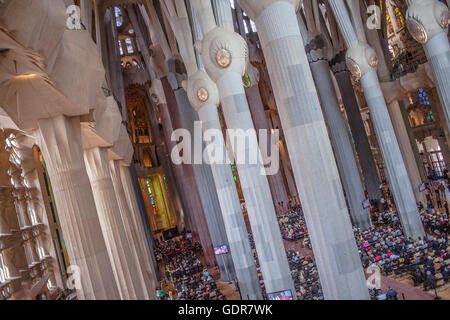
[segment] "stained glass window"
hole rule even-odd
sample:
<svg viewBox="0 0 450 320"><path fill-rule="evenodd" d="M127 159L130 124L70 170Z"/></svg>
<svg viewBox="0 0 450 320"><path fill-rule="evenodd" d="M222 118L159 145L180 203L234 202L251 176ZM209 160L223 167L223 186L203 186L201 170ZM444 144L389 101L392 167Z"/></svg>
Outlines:
<svg viewBox="0 0 450 320"><path fill-rule="evenodd" d="M115 7L114 10L115 10L116 24L117 27L121 27L123 24L123 18L121 10L119 7Z"/></svg>
<svg viewBox="0 0 450 320"><path fill-rule="evenodd" d="M422 88L421 87L418 91L419 103L423 105L430 105L429 99L427 94L425 90Z"/></svg>
<svg viewBox="0 0 450 320"><path fill-rule="evenodd" d="M386 20L388 28L388 33L390 34L394 33L393 25L391 21L390 15L388 14L386 14Z"/></svg>
<svg viewBox="0 0 450 320"><path fill-rule="evenodd" d="M155 215L157 215L157 211L156 204L151 187L151 182L150 178L147 178L146 181L148 191L150 199L150 202L152 206L154 216Z"/></svg>
<svg viewBox="0 0 450 320"><path fill-rule="evenodd" d="M401 13L397 7L395 7L395 15L398 28L400 28L404 27L405 23L404 24L404 19Z"/></svg>
<svg viewBox="0 0 450 320"><path fill-rule="evenodd" d="M234 178L235 182L237 182L237 179L236 168L234 164L231 164L232 171Z"/></svg>

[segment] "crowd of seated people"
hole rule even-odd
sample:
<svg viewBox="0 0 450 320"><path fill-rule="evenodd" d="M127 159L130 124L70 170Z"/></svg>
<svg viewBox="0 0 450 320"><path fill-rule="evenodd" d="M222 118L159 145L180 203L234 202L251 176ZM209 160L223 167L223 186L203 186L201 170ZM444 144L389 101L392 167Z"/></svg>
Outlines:
<svg viewBox="0 0 450 320"><path fill-rule="evenodd" d="M355 237L364 268L376 266L386 275L409 275L416 285L423 285L426 290L444 285L448 282L449 277L450 249L449 224L447 214L434 211L433 204L425 209L419 202L420 216L424 226L427 236L419 241L415 241L404 236L400 220L397 214L392 209L392 201L386 201L387 205L383 207L387 211L373 210L371 213L372 227L365 230L354 228ZM284 239L294 241L300 240L296 236L296 230L306 230L305 222L301 209L297 208L290 212L279 216L280 228ZM302 247L310 247L307 234L302 234ZM294 273L295 268L291 267Z"/></svg>
<svg viewBox="0 0 450 320"><path fill-rule="evenodd" d="M184 237L157 243L156 248L156 252L157 260L164 264L166 280L172 284L176 291L176 295L170 295L169 299L173 298L181 300L224 300L225 298L222 293L218 290L217 286L214 280L207 270L202 264L199 258L198 254L202 249L200 244Z"/></svg>
<svg viewBox="0 0 450 320"><path fill-rule="evenodd" d="M355 228L355 236L364 268L370 265L379 267L381 271L387 275L401 275L410 274L415 286L423 284L425 290L427 290L441 286L447 283L449 278L450 256L450 239L448 235L449 224L446 215L433 215L425 212L421 212L421 216L427 235L425 238L417 241L406 237L402 232L401 227L397 224L393 227L389 225L381 226L375 226L365 230L359 230Z"/></svg>
<svg viewBox="0 0 450 320"><path fill-rule="evenodd" d="M200 273L194 276L186 277L188 276L175 280L173 283L178 295L178 300L225 300L224 296L217 287L216 283L205 268L204 274Z"/></svg>
<svg viewBox="0 0 450 320"><path fill-rule="evenodd" d="M323 300L322 288L320 283L319 276L316 265L314 261L311 257L305 257L300 255L299 252L294 252L293 250L289 250L286 252L297 295L297 299L302 300Z"/></svg>
<svg viewBox="0 0 450 320"><path fill-rule="evenodd" d="M171 240L157 242L155 246L155 255L158 262L164 261L166 259L183 252L187 250L193 251L195 253L201 251L201 246L199 242L193 242L192 240L185 237L179 237L179 238Z"/></svg>
<svg viewBox="0 0 450 320"><path fill-rule="evenodd" d="M306 224L305 224L303 215L300 209L293 209L283 214L278 214L278 220L280 228L282 233L283 239L294 241L298 241L304 239L307 234Z"/></svg>
<svg viewBox="0 0 450 320"><path fill-rule="evenodd" d="M187 249L186 251L178 253L174 255L168 256L165 265L165 270L166 278L172 281L191 276L202 272L203 268L202 264L196 255L193 250Z"/></svg>
<svg viewBox="0 0 450 320"><path fill-rule="evenodd" d="M297 299L302 300L323 300L322 290L316 265L314 261L311 257L305 257L289 249L286 253L288 259L289 265L295 286ZM250 232L249 237L250 243L253 251L261 287L264 296L266 295L263 277L260 268L254 241L253 236Z"/></svg>

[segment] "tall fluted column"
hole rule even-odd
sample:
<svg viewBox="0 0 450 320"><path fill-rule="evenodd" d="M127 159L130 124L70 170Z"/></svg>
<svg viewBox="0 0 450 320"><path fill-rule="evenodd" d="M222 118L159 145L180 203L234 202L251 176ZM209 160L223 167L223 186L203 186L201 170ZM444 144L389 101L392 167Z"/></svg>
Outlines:
<svg viewBox="0 0 450 320"><path fill-rule="evenodd" d="M214 248L225 246L229 247L229 243L221 211L219 200L210 166L202 161L202 163L195 163L192 165L195 178L197 183L202 204L205 215L207 225ZM203 149L202 137L199 128L194 128L198 122L198 115L190 104L186 92L181 88L174 91L177 99L178 110L182 121L183 128L189 131L194 141L192 148L192 154L196 155L195 152L201 153ZM216 255L216 259L220 273L221 278L223 282L228 282L236 279L236 274L232 258L230 254ZM202 146L201 150L195 150L196 145Z"/></svg>
<svg viewBox="0 0 450 320"><path fill-rule="evenodd" d="M299 1L268 1L244 0L239 2L244 11L255 21L266 61L294 172L295 178L307 225L320 277L325 299L368 299L369 297L362 267L355 241L339 175L328 134L303 43L296 15Z"/></svg>
<svg viewBox="0 0 450 320"><path fill-rule="evenodd" d="M403 226L406 236L417 239L424 236L424 230L420 220L413 191L393 128L375 68L378 61L375 51L366 43L359 41L351 22L349 14L342 0L330 0L329 2L336 18L339 27L342 33L348 49L346 56L347 66L354 76L361 78L361 83L371 115L380 147L386 167L389 181L399 216Z"/></svg>
<svg viewBox="0 0 450 320"><path fill-rule="evenodd" d="M217 87L207 75L204 71L199 71L189 77L187 89L189 99L196 110L202 123L204 133L214 134L214 144L211 136L205 137L207 140L206 145L208 149L207 156L211 165L212 172L219 200L225 227L236 272L242 299L247 300L258 300L262 299L262 295L254 259L252 253L236 187L229 163L229 159L216 106L219 102ZM207 101L199 101L197 93L201 90L206 90L208 97ZM214 155L221 155L223 162L213 160Z"/></svg>
<svg viewBox="0 0 450 320"><path fill-rule="evenodd" d="M80 279L82 288L77 290L79 299L119 299L120 295L114 278L113 271L108 255L103 235L100 231L101 227L97 213L91 187L84 162L81 141L80 121L78 117L68 118L64 116L59 116L54 118L39 120L39 128L36 133L37 139L46 161L49 177L51 181L55 200L58 208L59 217L71 264L80 268Z"/></svg>
<svg viewBox="0 0 450 320"><path fill-rule="evenodd" d="M351 129L352 135L354 139L355 148L358 156L366 188L370 200L379 199L381 195L379 188L381 182L380 182L370 145L364 125L360 110L355 94L351 80L351 75L345 65L345 59L344 54L337 54L332 62L332 69L338 85Z"/></svg>
<svg viewBox="0 0 450 320"><path fill-rule="evenodd" d="M242 76L245 70L248 48L242 37L235 33L216 27L210 1L198 1L193 4L201 25L204 36L203 41L196 43L196 48L200 53L207 73L217 85L225 119L228 129L234 130L238 139L243 138L250 142L232 144L233 152L238 170L247 209L267 293L290 290L295 300L295 289L291 275L273 204L264 166L261 162L262 156L257 144L256 135L242 81ZM255 153L258 158L255 164L241 160Z"/></svg>
<svg viewBox="0 0 450 320"><path fill-rule="evenodd" d="M245 88L246 95L253 121L254 126L256 131L264 130L267 134L267 148L268 152L271 152L274 141L272 141L272 133L269 127L267 117L264 110L264 107L258 85L258 78L256 75L250 76L251 80L251 88ZM269 184L274 205L278 213L281 209L279 206L283 203L282 207L286 207L289 201L282 175L281 170L279 170L274 174L269 174L267 177ZM259 72L253 66L249 65L247 69L247 73L248 75L251 67L253 73ZM278 145L276 145L277 149Z"/></svg>
<svg viewBox="0 0 450 320"><path fill-rule="evenodd" d="M406 127L404 121L402 114L401 107L398 101L392 101L388 106L388 110L399 145L408 174L415 197L417 201L420 201L425 204L426 202L424 193L419 191L419 185L423 182L421 178L420 174L415 158Z"/></svg>
<svg viewBox="0 0 450 320"><path fill-rule="evenodd" d="M207 265L216 265L216 262L212 242L206 222L197 185L193 173L192 166L187 164L176 165L171 161L179 191L181 196L185 212L185 217L187 221L187 225L193 229L196 239L200 241L206 261ZM157 103L159 107L164 133L166 144L170 154L176 147L176 143L170 139L175 128L183 128L179 122L177 127L173 124L171 115L169 109L176 113L177 104L175 96L166 77L163 85L163 81L155 80L152 84L152 89L157 97ZM190 186L188 190L185 186Z"/></svg>
<svg viewBox="0 0 450 320"><path fill-rule="evenodd" d="M363 187L351 143L349 137L347 126L339 105L331 76L328 62L326 58L327 47L323 38L319 35L312 39L308 45L307 50L308 57L312 73L318 92L321 103L322 110L327 124L342 182L350 208L350 213L352 218L353 224L363 229L365 229L370 226L369 210L363 208L362 203L365 198Z"/></svg>
<svg viewBox="0 0 450 320"><path fill-rule="evenodd" d="M409 31L415 40L422 44L429 62L444 113L448 129L450 130L450 45L448 39L448 23L450 15L449 11L446 5L439 1L435 0L408 0L408 9L406 14L407 26Z"/></svg>
<svg viewBox="0 0 450 320"><path fill-rule="evenodd" d="M110 174L108 154L106 148L96 147L84 151L85 162L95 201L103 234L110 259L112 264L113 270L122 299L142 299L142 292L138 277L138 273L128 241L120 214L119 208Z"/></svg>
<svg viewBox="0 0 450 320"><path fill-rule="evenodd" d="M216 19L217 23L217 25L231 31L234 31L234 26L233 17L231 9L231 5L229 0L213 0L212 2Z"/></svg>
<svg viewBox="0 0 450 320"><path fill-rule="evenodd" d="M133 224L136 229L138 242L137 244L138 248L142 253L143 259L142 263L144 266L144 278L147 285L147 291L150 298L155 299L156 288L158 267L155 260L153 249L148 240L145 234L145 230L142 219L139 214L140 210L135 190L133 187L133 182L130 171L130 167L126 166L122 163L120 170L123 186L127 200L131 210L132 215L131 215ZM144 218L148 219L148 215Z"/></svg>
<svg viewBox="0 0 450 320"><path fill-rule="evenodd" d="M187 12L184 8L179 8L177 14L172 14L170 20L176 36L180 50L188 75L188 80L181 83L182 87L187 93L187 97L192 107L197 111L202 127L206 149L201 155L206 167L210 165L214 186L206 185L217 194L219 205L220 223L224 224L220 231L224 230L231 250L227 255L231 255L240 290L241 298L247 300L262 299L262 295L253 254L251 249L236 187L230 165L230 161L225 144L217 108L219 97L217 87L204 71L199 69L192 43L192 37L189 37L189 22L186 18ZM194 118L194 113L189 117L188 109L183 111L187 113L186 118ZM182 98L185 94L181 95L180 90L176 93ZM184 109L181 105L180 112Z"/></svg>
<svg viewBox="0 0 450 320"><path fill-rule="evenodd" d="M135 225L133 224L132 213L127 201L123 184L121 177L120 166L121 168L120 160L110 160L109 164L112 182L114 189L120 213L122 223L124 227L127 240L131 250L133 258L135 261L138 274L139 283L134 284L138 286L139 294L138 299L142 299L142 297L148 298L147 284L144 276L145 272L143 252L139 248L139 241Z"/></svg>
<svg viewBox="0 0 450 320"><path fill-rule="evenodd" d="M209 263L217 264L216 256L212 257L213 251L213 245L211 233L211 230L209 230L206 216L207 212L206 212L202 202L202 198L200 194L200 187L196 180L193 165L184 163L181 165L185 168L185 173L190 181L190 185L195 187L197 191L195 196L199 197L194 200L191 194L190 198L196 202L197 206L200 206L200 210L195 211L194 214L193 219L197 225L197 231L199 234L202 245L205 245L205 257ZM167 100L167 104L168 110L172 124L174 130L180 129L184 129L181 116L178 107L178 101L173 89L170 84L167 77L162 77L161 81L165 96Z"/></svg>

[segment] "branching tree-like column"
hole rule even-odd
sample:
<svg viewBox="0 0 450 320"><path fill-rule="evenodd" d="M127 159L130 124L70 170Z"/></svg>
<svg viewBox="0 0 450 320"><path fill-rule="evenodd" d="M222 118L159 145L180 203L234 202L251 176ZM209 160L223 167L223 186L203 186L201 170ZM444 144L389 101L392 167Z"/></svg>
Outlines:
<svg viewBox="0 0 450 320"><path fill-rule="evenodd" d="M233 151L235 159L242 159L256 151L258 155L258 160L256 164L251 164L246 161L237 161L237 166L248 213L267 293L290 290L295 300L295 291L273 204L264 166L261 162L262 158L257 144L257 140L250 112L243 85L242 78L245 71L248 48L243 38L236 33L217 27L211 6L211 1L193 1L194 9L200 22L205 39L196 42L196 49L201 54L203 63L208 74L217 85L227 127L243 134L248 133L248 144L233 144Z"/></svg>
<svg viewBox="0 0 450 320"><path fill-rule="evenodd" d="M204 71L199 69L196 62L192 39L189 35L190 26L184 2L176 0L173 7L168 0L164 8L175 34L188 75L188 80L182 83L191 104L197 112L202 123L202 128L205 134L206 144L208 152L202 157L210 163L218 196L225 228L238 281L242 299L256 300L262 299L262 295L253 254L251 249L239 199L230 165L228 154L224 143L224 139L217 109L219 98L217 87ZM214 137L210 136L215 133Z"/></svg>
<svg viewBox="0 0 450 320"><path fill-rule="evenodd" d="M380 147L386 167L396 206L406 236L416 239L424 236L424 230L421 222L419 218L417 206L412 188L393 128L375 68L378 62L377 53L366 43L363 29L361 33L362 24L353 26L343 0L330 0L329 3L332 9L338 25L348 48L346 55L347 66L354 76L361 79L361 83L368 104ZM359 7L354 8L353 18L357 23L360 18L359 11Z"/></svg>
<svg viewBox="0 0 450 320"><path fill-rule="evenodd" d="M244 11L255 21L269 72L288 149L292 162L293 170L309 233L324 293L325 299L368 299L369 297L361 262L358 253L339 175L321 108L306 54L296 15L296 11L301 3L297 0L283 1L263 0L244 0L239 2Z"/></svg>
<svg viewBox="0 0 450 320"><path fill-rule="evenodd" d="M436 86L445 116L448 129L450 130L450 47L448 39L448 26L450 15L448 8L444 3L436 0L406 0L409 6L406 14L407 28L415 40L423 45L427 57L431 67Z"/></svg>

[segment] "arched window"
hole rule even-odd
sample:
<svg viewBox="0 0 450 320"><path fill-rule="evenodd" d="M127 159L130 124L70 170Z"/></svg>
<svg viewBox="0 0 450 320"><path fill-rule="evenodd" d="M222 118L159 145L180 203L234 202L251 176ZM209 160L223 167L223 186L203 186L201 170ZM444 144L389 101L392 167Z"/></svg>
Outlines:
<svg viewBox="0 0 450 320"><path fill-rule="evenodd" d="M123 24L123 18L121 9L118 7L116 7L114 8L115 12L116 24L117 27L121 27Z"/></svg>
<svg viewBox="0 0 450 320"><path fill-rule="evenodd" d="M129 54L133 54L134 52L134 50L131 38L126 38L125 41L127 52Z"/></svg>

